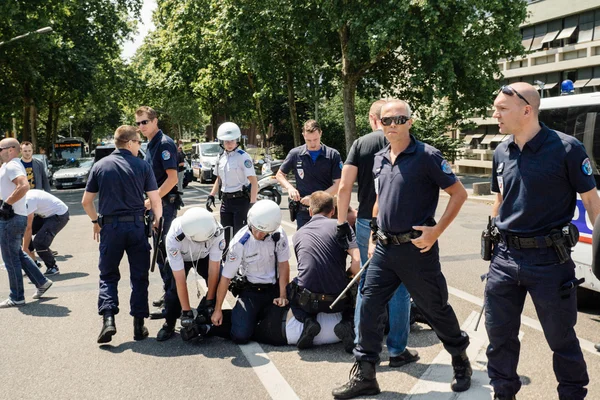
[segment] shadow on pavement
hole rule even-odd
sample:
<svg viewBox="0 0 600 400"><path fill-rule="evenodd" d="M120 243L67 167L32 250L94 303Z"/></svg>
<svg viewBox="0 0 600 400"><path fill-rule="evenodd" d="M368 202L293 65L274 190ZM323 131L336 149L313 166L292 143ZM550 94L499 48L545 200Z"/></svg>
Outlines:
<svg viewBox="0 0 600 400"><path fill-rule="evenodd" d="M55 260L58 261L66 261L68 259L73 258L73 256L69 254L65 254L67 255L59 255L55 256Z"/></svg>
<svg viewBox="0 0 600 400"><path fill-rule="evenodd" d="M81 278L89 276L89 274L84 272L69 272L65 273L61 272L60 274L51 276L49 277L52 281L56 282L73 279Z"/></svg>
<svg viewBox="0 0 600 400"><path fill-rule="evenodd" d="M45 304L45 302L56 299L56 297L45 297L35 302L27 303L27 305L23 307L19 307L19 311L24 315L40 317L68 317L72 311L68 307L52 304Z"/></svg>

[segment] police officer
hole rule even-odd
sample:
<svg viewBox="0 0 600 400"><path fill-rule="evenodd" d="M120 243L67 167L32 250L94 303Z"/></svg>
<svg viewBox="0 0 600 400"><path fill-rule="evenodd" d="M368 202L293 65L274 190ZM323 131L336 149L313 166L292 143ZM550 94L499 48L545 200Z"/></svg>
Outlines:
<svg viewBox="0 0 600 400"><path fill-rule="evenodd" d="M177 318L181 315L182 327L187 328L191 325L194 316L191 310L186 280L189 272L192 268L206 280L208 288L207 296L201 300L199 310L204 312L206 321L210 320L209 310L214 308L216 290L219 278L222 253L225 248L225 242L223 229L210 212L203 208L193 207L174 220L169 231L166 236L166 244L168 263L172 271L174 279L165 295L166 322L157 334L157 341L163 341L169 339L173 335Z"/></svg>
<svg viewBox="0 0 600 400"><path fill-rule="evenodd" d="M412 124L410 107L403 100L388 100L380 112L384 134L390 144L376 154L374 164L375 187L377 196L373 211L372 228L375 232L369 247L372 258L366 273L360 315L360 323L358 344L354 350L357 362L353 368L349 382L333 391L334 398L351 398L361 395L376 394L380 392L374 371L382 348L383 330L378 326L385 312L385 306L401 283L405 284L452 358L454 378L451 384L452 391L466 391L470 386L472 372L466 352L469 342L468 336L461 331L455 314L448 302L448 292L446 282L441 270L437 240L458 213L467 196L466 191L438 150L417 140L409 131ZM433 219L439 197L440 187L451 195L446 210L436 225Z"/></svg>
<svg viewBox="0 0 600 400"><path fill-rule="evenodd" d="M215 205L215 196L219 191L219 185L222 193L222 202L220 210L220 217L221 223L225 228L225 238L228 246L231 237L237 233L246 223L249 207L256 202L258 190L258 183L252 159L248 153L238 148L241 135L240 129L235 123L225 122L218 127L217 137L225 151L219 158L217 162L217 177L210 194L207 199L206 205L209 210Z"/></svg>
<svg viewBox="0 0 600 400"><path fill-rule="evenodd" d="M491 213L500 234L492 255L485 292L485 323L490 342L487 351L489 377L497 399L514 399L521 386L517 370L520 346L518 335L521 314L527 292L531 296L546 339L553 353L553 365L560 399L582 399L586 396L589 379L580 346L574 330L577 314L575 266L570 256L570 250L578 238L571 223L576 205L576 194L579 193L592 223L600 213L600 200L598 196L591 162L582 143L572 137L548 128L538 120L540 100L538 92L528 83L514 83L501 89L494 103L494 116L499 121L500 133L513 135L497 147L493 158L492 189L497 196Z"/></svg>
<svg viewBox="0 0 600 400"><path fill-rule="evenodd" d="M345 318L335 328L335 333L342 340L347 351L351 352L354 345L354 335L352 322L353 310L353 300L348 295L331 311L330 306L348 284L348 278L346 272L346 256L351 255L350 273L357 274L360 268L360 254L353 235L345 246L341 246L336 237L337 223L332 217L335 212L334 197L323 191L316 191L310 197L310 206L309 211L311 218L293 237L294 249L298 263L298 275L288 286L288 296L292 310L296 319L304 324L302 333L297 342L297 348L302 349L312 347L314 338L320 333L321 327L316 318L317 314L324 312L342 312Z"/></svg>
<svg viewBox="0 0 600 400"><path fill-rule="evenodd" d="M55 196L43 190L37 189L31 189L26 193L28 218L23 243L23 249L34 261L35 259L32 251L35 250L46 266L45 276L60 274L57 266L54 256L49 248L58 233L65 227L69 220L69 213L67 205ZM35 238L31 241L34 234Z"/></svg>
<svg viewBox="0 0 600 400"><path fill-rule="evenodd" d="M303 127L303 136L306 143L291 150L277 172L276 177L281 186L287 189L289 198L300 204L291 204L292 207L297 206L297 212L295 217L298 229L302 227L310 218L308 211L310 195L315 191L322 190L334 195L337 193L343 165L339 152L321 143L322 130L316 120L307 120ZM297 187L296 188L286 179L286 175L293 169Z"/></svg>
<svg viewBox="0 0 600 400"><path fill-rule="evenodd" d="M247 343L252 336L259 316L271 303L284 308L288 303L286 292L286 286L289 282L289 261L290 253L287 236L281 228L281 213L278 205L270 200L259 200L248 212L248 225L241 229L231 241L217 291L217 300L211 320L214 325L219 326L223 323L222 305L232 279L243 282L243 288L232 311L231 339L237 343Z"/></svg>
<svg viewBox="0 0 600 400"><path fill-rule="evenodd" d="M156 111L149 106L140 106L135 113L136 124L139 130L149 141L145 158L150 165L156 178L159 196L162 200L163 218L163 233L159 255L157 262L160 273L164 283L165 292L170 285L172 277L170 269L165 267L164 237L169 230L173 219L177 216L177 211L183 204L177 188L178 178L178 170L177 147L174 141L158 128L158 120ZM152 304L160 308L164 300L164 296ZM150 201L146 200L145 205L147 210L150 210Z"/></svg>
<svg viewBox="0 0 600 400"><path fill-rule="evenodd" d="M103 316L103 324L97 343L108 343L116 332L114 316L119 312L118 285L120 278L119 265L124 253L127 252L130 268L130 278L132 290L130 301L130 313L134 318L134 340L141 340L148 336L148 331L144 324L144 318L149 316L148 297L148 278L150 263L150 249L144 223L144 193L148 198L155 216L155 229L162 214L162 207L155 177L148 163L136 157L142 141L134 126L120 126L114 134L116 149L113 153L99 161L92 167L82 202L83 208L92 221L94 239L100 241L100 253L99 262L100 278L98 306L99 314ZM93 201L98 193L98 213Z"/></svg>
<svg viewBox="0 0 600 400"><path fill-rule="evenodd" d="M344 165L338 193L338 238L344 243L351 234L351 229L346 211L349 207L354 182L358 179L358 197L359 205L356 223L356 241L360 250L361 264L364 265L368 259L368 249L370 233L370 223L376 196L373 177L374 155L387 145L381 122L381 109L386 100L378 100L372 104L369 113L369 121L373 132L366 135L354 141ZM389 302L388 309L389 332L386 339L389 356L389 367L400 367L408 363L417 361L420 357L415 350L407 349L408 335L410 331L410 295L402 283ZM360 306L362 302L362 291L365 275L363 274L359 282L359 289L357 293L354 321L355 337L358 337L358 331L360 323Z"/></svg>

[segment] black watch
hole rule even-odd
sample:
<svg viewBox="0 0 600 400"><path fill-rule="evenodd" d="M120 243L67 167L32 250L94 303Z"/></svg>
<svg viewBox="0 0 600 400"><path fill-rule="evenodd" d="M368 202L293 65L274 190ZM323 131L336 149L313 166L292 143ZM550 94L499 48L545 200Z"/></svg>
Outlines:
<svg viewBox="0 0 600 400"><path fill-rule="evenodd" d="M98 222L98 220L97 219L90 221L94 224L97 224Z"/></svg>

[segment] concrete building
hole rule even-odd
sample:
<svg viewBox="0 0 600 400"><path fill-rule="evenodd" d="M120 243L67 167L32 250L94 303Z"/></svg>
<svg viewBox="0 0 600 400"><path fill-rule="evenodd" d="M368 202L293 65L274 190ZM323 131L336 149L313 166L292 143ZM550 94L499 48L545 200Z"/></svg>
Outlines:
<svg viewBox="0 0 600 400"><path fill-rule="evenodd" d="M600 0L528 0L528 20L521 26L522 42L528 53L525 57L501 61L499 66L504 78L500 81L501 85L522 81L530 83L538 89L543 97L552 97L560 95L561 82L568 79L574 83L575 93L586 93L600 91ZM475 130L461 134L465 143L462 157L454 162L459 173L479 173L491 174L493 151L498 143L508 137L499 133L496 119L491 118L491 110L485 118L477 118L473 120L479 127Z"/></svg>

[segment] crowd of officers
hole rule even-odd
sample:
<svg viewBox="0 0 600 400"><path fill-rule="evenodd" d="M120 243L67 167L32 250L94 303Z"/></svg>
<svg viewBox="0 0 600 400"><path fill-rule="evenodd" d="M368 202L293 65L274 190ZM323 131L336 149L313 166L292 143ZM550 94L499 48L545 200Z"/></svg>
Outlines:
<svg viewBox="0 0 600 400"><path fill-rule="evenodd" d="M93 165L82 202L93 226L93 237L100 242L98 313L104 317L98 343L108 343L117 332L119 265L125 252L129 259L132 291L130 301L135 341L149 336L143 320L149 316L148 278L151 261L151 235L165 292L158 317L166 319L156 338L162 342L174 336L178 318L182 340L205 336L220 336L241 344L253 340L276 345L293 344L300 349L339 341L357 358L347 383L333 390L333 397L343 399L380 393L376 376L386 325L390 367L400 367L419 359L418 352L406 348L412 300L452 357L451 389L457 393L470 389L472 370L466 351L470 343L448 301L448 289L440 264L438 239L455 218L468 194L439 150L416 139L410 132L413 121L411 108L405 101L392 99L373 102L369 115L373 132L355 141L344 164L338 151L321 143L321 128L313 119L303 126L305 144L291 150L275 176L289 194L291 216L299 228L290 243L281 225L281 210L275 202L257 199L257 181L251 157L239 147L240 128L229 121L220 126L216 135L224 150L216 165L217 178L204 207L192 206L177 218L177 211L183 204L177 185L177 146L159 127L155 110L140 106L135 115L137 127L121 126L115 132L116 151ZM490 342L487 350L489 375L495 399L514 399L521 385L517 370L520 346L518 335L525 294L530 293L553 356L559 399L584 399L589 376L574 329L577 314L574 290L578 284L570 254L576 233L571 222L578 192L593 223L600 212L600 203L589 159L582 144L570 136L549 129L538 121L540 97L531 84L517 83L502 88L493 102L501 133L512 135L494 150L492 188L496 195L489 235L482 253L491 261L485 293L485 323ZM11 138L0 141L0 154L5 164L0 171L0 192L5 200L0 210L0 243L5 261L21 259L23 269L38 288L35 297L41 296L52 284L25 255L3 243L7 228L25 229L27 217L18 197L26 181L21 164L12 163L18 143ZM207 290L196 310L191 306L186 279L190 271L206 280ZM346 293L331 307L353 275L362 274L356 294ZM449 202L438 220L434 218L441 188L449 195ZM10 268L12 303L23 301L22 287L12 286L15 268ZM142 133L149 141L146 161L137 158ZM358 212L350 207L351 186L358 180ZM291 245L297 260L298 275L290 281ZM231 311L223 308L228 291L238 298ZM211 214L218 195L221 199L220 222ZM35 246L47 266L51 259ZM15 187L8 191L5 176ZM286 177L293 172L295 187Z"/></svg>

